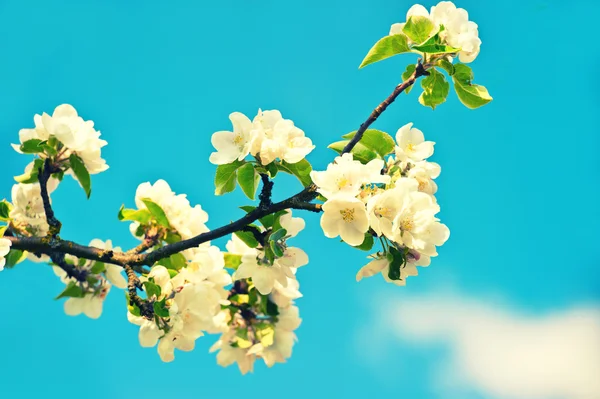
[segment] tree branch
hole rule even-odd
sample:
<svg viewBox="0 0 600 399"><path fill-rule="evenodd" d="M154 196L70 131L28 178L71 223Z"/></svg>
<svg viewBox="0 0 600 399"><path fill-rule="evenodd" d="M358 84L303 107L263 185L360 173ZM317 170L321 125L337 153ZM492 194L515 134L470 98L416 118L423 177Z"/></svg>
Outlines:
<svg viewBox="0 0 600 399"><path fill-rule="evenodd" d="M48 238L34 237L4 237L11 241L12 248L32 252L52 255L54 251L65 254L69 254L82 258L125 266L132 270L136 266L146 265L151 266L157 261L188 249L196 247L203 243L228 235L241 230L258 219L285 209L297 209L321 212L321 205L311 203L318 195L316 186L312 184L288 199L275 203L271 203L271 191L274 183L265 175L261 175L263 186L259 199L261 205L232 223L204 233L189 239L170 244L149 253L141 253L135 249L144 248L144 243L132 250L127 252L104 251L93 247L83 246L73 242L59 239L49 242ZM402 92L415 83L416 79L429 73L419 60L414 72L409 78L397 86L391 94L373 110L366 121L360 126L355 135L345 147L341 153L349 153L360 140L367 129L387 108Z"/></svg>
<svg viewBox="0 0 600 399"><path fill-rule="evenodd" d="M49 226L49 233L54 239L59 234L62 226L59 220L55 217L54 212L51 206L50 200L47 188L48 181L52 174L60 171L51 162L49 158L46 158L43 167L38 168L38 179L40 186L40 190L47 222Z"/></svg>
<svg viewBox="0 0 600 399"><path fill-rule="evenodd" d="M402 92L415 83L416 79L422 76L428 75L429 73L422 64L420 60L419 60L412 75L406 80L397 86L391 94L381 103L375 108L366 121L362 123L354 136L344 148L341 154L350 152L361 139L364 133L372 123L374 123L378 118L387 108Z"/></svg>

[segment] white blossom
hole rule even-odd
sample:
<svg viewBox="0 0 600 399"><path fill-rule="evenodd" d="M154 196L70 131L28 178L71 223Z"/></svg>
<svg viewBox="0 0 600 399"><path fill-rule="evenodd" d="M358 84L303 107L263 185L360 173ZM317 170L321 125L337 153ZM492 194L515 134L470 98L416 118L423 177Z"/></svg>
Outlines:
<svg viewBox="0 0 600 399"><path fill-rule="evenodd" d="M110 284L106 282L100 287L98 292L94 294L88 293L82 298L74 298L72 297L67 299L64 304L64 309L66 314L72 316L76 316L82 313L88 317L94 319L98 319L101 315L104 301L110 289Z"/></svg>
<svg viewBox="0 0 600 399"><path fill-rule="evenodd" d="M13 222L21 227L34 236L44 236L48 231L49 227L47 222L41 195L41 191L39 183L27 184L23 184L19 183L12 186L12 200L13 208L9 215ZM47 185L48 192L50 195L57 185L56 181L52 179L52 184Z"/></svg>
<svg viewBox="0 0 600 399"><path fill-rule="evenodd" d="M354 246L360 245L364 239L364 235L369 228L369 223L364 204L360 200L353 198L343 198L339 197L327 201L322 207L323 213L320 223L326 237L333 238L339 236L347 243Z"/></svg>
<svg viewBox="0 0 600 399"><path fill-rule="evenodd" d="M21 144L28 140L34 139L47 140L54 137L62 143L67 151L62 153L62 159L68 158L70 154L74 153L82 159L87 169L90 174L96 174L108 169L108 165L101 157L101 149L108 143L100 138L101 133L95 130L93 121L84 121L77 113L74 107L68 104L63 104L56 107L52 116L45 113L34 116L35 129L23 129L19 132L19 136ZM13 145L14 149L21 153L18 145ZM71 169L66 174L72 174Z"/></svg>
<svg viewBox="0 0 600 399"><path fill-rule="evenodd" d="M407 277L419 275L416 266L428 266L430 262L430 258L428 256L422 255L418 260L414 258L409 258L405 265L400 267L400 280L393 280L389 278L389 270L390 264L389 260L384 257L381 258L377 257L377 253L370 256L375 258L373 260L359 270L356 276L356 281L359 282L365 277L370 277L376 274L381 273L386 282L392 283L398 286L405 286Z"/></svg>
<svg viewBox="0 0 600 399"><path fill-rule="evenodd" d="M260 251L255 250L254 253L248 252L242 256L241 262L231 279L236 280L252 278L252 281L257 290L264 295L271 293L276 280L285 287L287 284L286 274L281 265L276 262L271 265L261 255Z"/></svg>
<svg viewBox="0 0 600 399"><path fill-rule="evenodd" d="M413 123L411 122L401 127L396 134L396 139L397 145L395 149L396 156L398 160L404 161L408 160L413 161L421 161L432 155L434 150L433 147L435 143L430 141L425 141L424 136L421 130L412 127Z"/></svg>
<svg viewBox="0 0 600 399"><path fill-rule="evenodd" d="M380 159L375 159L364 165L360 162L353 159L352 153L346 153L335 158L333 163L329 164L325 171L311 171L310 175L314 183L317 185L319 193L330 199L336 196L342 196L346 198L355 197L359 194L363 185L373 183L389 183L391 177L380 174L384 166L384 161Z"/></svg>
<svg viewBox="0 0 600 399"><path fill-rule="evenodd" d="M1 272L4 268L6 261L5 256L7 256L10 251L10 246L11 248L12 243L10 240L3 238L0 237L0 270Z"/></svg>
<svg viewBox="0 0 600 399"><path fill-rule="evenodd" d="M210 162L217 165L221 165L231 163L236 160L242 161L250 152L250 147L253 141L252 126L250 119L240 112L235 112L230 114L229 118L233 126L233 131L221 131L217 132L212 135L211 142L217 151L212 153L209 158Z"/></svg>

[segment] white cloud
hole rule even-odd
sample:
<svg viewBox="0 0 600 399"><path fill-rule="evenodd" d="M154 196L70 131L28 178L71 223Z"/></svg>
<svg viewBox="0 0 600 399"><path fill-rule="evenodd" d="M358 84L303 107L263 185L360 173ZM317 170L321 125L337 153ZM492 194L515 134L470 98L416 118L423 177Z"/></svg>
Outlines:
<svg viewBox="0 0 600 399"><path fill-rule="evenodd" d="M582 306L539 316L526 315L494 302L483 302L454 295L437 295L404 298L400 300L387 300L389 306L381 311L377 320L370 324L372 329L370 336L424 345L444 343L448 346L449 356L435 381L447 395L452 390L468 390L494 398L509 399L600 399L600 308Z"/></svg>

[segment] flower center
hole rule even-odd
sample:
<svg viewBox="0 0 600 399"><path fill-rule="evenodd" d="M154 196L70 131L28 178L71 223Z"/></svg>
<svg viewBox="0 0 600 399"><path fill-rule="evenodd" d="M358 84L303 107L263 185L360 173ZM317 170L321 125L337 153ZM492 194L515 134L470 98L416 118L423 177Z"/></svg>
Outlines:
<svg viewBox="0 0 600 399"><path fill-rule="evenodd" d="M407 231L411 231L414 227L414 221L412 215L408 215L401 219L400 226L401 230Z"/></svg>
<svg viewBox="0 0 600 399"><path fill-rule="evenodd" d="M415 150L415 145L412 143L408 143L406 147L406 151L409 152L414 152Z"/></svg>
<svg viewBox="0 0 600 399"><path fill-rule="evenodd" d="M378 217L382 217L389 218L391 215L391 209L386 207L378 207L377 209L376 207L375 213Z"/></svg>
<svg viewBox="0 0 600 399"><path fill-rule="evenodd" d="M349 185L349 181L346 177L342 177L338 180L337 184L339 189L341 189Z"/></svg>
<svg viewBox="0 0 600 399"><path fill-rule="evenodd" d="M241 134L237 134L234 139L233 142L234 144L238 146L242 143L243 139Z"/></svg>
<svg viewBox="0 0 600 399"><path fill-rule="evenodd" d="M427 187L427 181L423 180L418 180L418 191L425 191Z"/></svg>
<svg viewBox="0 0 600 399"><path fill-rule="evenodd" d="M340 210L340 214L342 215L342 219L346 222L349 223L355 220L355 215L354 217L355 209L346 208L348 209Z"/></svg>

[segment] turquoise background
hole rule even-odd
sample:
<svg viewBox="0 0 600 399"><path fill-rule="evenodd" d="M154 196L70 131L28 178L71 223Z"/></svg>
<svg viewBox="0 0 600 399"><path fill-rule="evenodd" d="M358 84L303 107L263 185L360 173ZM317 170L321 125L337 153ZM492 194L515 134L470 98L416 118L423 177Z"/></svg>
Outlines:
<svg viewBox="0 0 600 399"><path fill-rule="evenodd" d="M402 288L388 286L378 277L356 284L354 274L365 263L364 254L322 236L317 215L303 214L309 226L294 242L307 251L312 262L297 273L304 296L298 302L304 322L298 331L299 341L289 362L268 370L261 363L253 375L241 376L236 368L220 368L207 350L216 337L199 338L195 352L177 353L175 363L162 364L155 349L142 349L137 342L137 328L126 321L123 293L112 290L99 320L65 316L61 303L52 300L62 285L47 266L27 262L0 274L0 294L4 304L0 324L0 398L163 398L275 397L298 398L369 397L442 398L430 385L430 374L441 355L437 348L425 351L389 344L389 358L374 365L364 361L369 345L357 345L356 333L369 322L374 298L406 298L451 284L458 292L474 297L500 297L534 315L579 304L600 302L600 256L597 249L600 193L599 123L600 56L594 41L600 4L592 1L488 1L462 0L458 2L479 25L483 51L472 65L476 82L487 86L495 101L474 112L463 107L454 96L434 111L418 105L418 90L400 97L373 126L392 133L410 120L437 144L433 160L442 165L438 194L442 221L451 228L451 237L432 264ZM411 2L397 0L341 1L224 0L219 2L106 0L64 1L1 0L0 5L0 160L0 197L10 197L11 176L20 174L30 158L14 153L8 144L18 141L18 129L33 126L33 114L52 111L59 103L71 103L85 119L92 119L109 144L102 152L111 169L93 177L93 195L89 201L74 181L67 179L53 196L56 213L64 225L62 236L85 244L94 238L108 239L125 248L135 245L127 226L115 218L122 203L132 207L137 184L162 178L208 211L213 229L243 214L236 206L250 203L239 191L222 197L212 196L214 168L208 161L211 133L230 128L228 113L239 110L252 117L258 109L278 109L311 137L318 148L308 157L316 169L324 169L334 154L325 146L358 127L376 105L392 91L406 65L415 62L415 56L404 55L359 71L357 67L374 41L387 34L390 24L403 21ZM301 188L293 178L276 178L275 197L281 199Z"/></svg>

